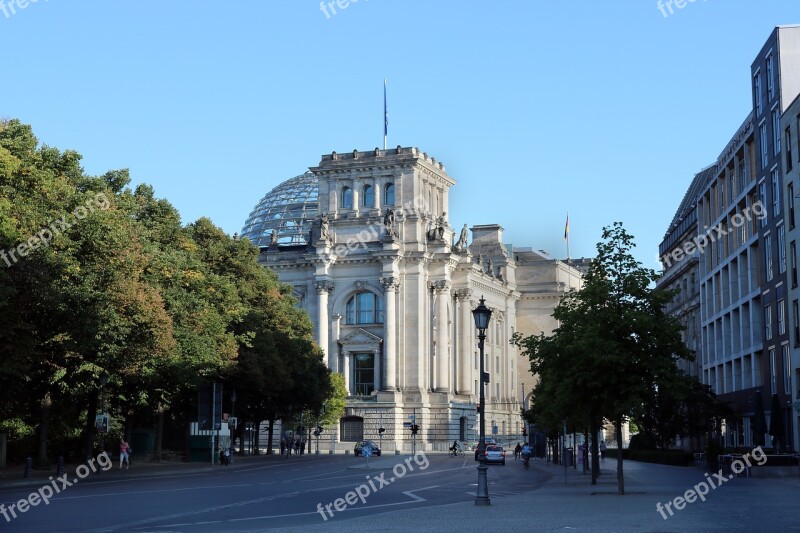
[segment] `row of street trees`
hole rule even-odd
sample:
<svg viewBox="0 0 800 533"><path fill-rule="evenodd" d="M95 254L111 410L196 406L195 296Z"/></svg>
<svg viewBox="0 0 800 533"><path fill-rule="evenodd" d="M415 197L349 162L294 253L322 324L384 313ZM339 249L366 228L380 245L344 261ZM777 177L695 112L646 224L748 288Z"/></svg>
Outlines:
<svg viewBox="0 0 800 533"><path fill-rule="evenodd" d="M256 423L294 413L319 413L333 394L335 384L312 337L312 325L306 314L297 308L290 287L280 284L275 275L257 264L258 250L245 240L232 239L204 217L184 227L175 208L145 184L130 190L128 170L112 171L98 177L86 176L80 165L80 154L39 145L30 127L14 120L0 122L0 361L0 431L9 432L12 452L28 454L36 445L40 462L47 464L51 446L61 454L90 455L96 442L94 423L101 391L101 378L107 378L107 410L113 415L112 433L129 435L134 426L162 420L165 412L183 429L196 414L197 385L214 381L225 381L227 390L238 390L237 414ZM82 440L83 453L74 451Z"/></svg>
<svg viewBox="0 0 800 533"><path fill-rule="evenodd" d="M694 357L681 339L681 324L674 318L663 312L674 293L654 288L659 274L640 265L632 255L633 239L619 222L603 230L603 239L597 246L597 255L585 276L582 288L565 294L553 314L559 324L551 335L515 336L514 341L530 360L532 373L540 377L533 394L533 407L523 415L538 427L556 435L565 422L571 430L591 435L592 484L596 484L599 469L597 436L605 419L613 423L617 442L621 448L623 423L632 418L654 441L655 445L666 448L676 435L693 435L703 430L714 415L714 400L711 391L680 371L677 363L680 358L689 361ZM617 477L619 494L624 494L623 453L617 452Z"/></svg>

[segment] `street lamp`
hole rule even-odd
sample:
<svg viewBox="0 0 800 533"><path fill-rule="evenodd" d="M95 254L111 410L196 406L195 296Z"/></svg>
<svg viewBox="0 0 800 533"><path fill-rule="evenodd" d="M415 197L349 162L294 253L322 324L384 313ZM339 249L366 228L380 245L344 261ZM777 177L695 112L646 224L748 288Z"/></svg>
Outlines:
<svg viewBox="0 0 800 533"><path fill-rule="evenodd" d="M492 312L484 303L484 299L482 296L478 307L472 311L476 327L479 331L479 348L480 362L479 366L480 376L479 401L480 410L479 414L480 428L478 448L479 452L485 453L486 446L485 439L485 406L484 385L487 376L484 371L484 342L486 337L485 332L487 328ZM480 460L478 467L478 484L475 505L482 506L486 506L490 505L490 501L488 492L487 467L485 460Z"/></svg>

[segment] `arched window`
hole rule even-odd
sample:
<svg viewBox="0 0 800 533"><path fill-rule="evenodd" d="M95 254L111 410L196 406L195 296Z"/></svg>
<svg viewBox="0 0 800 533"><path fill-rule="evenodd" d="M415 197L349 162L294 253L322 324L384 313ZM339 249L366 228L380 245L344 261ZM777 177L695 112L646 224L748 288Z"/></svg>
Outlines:
<svg viewBox="0 0 800 533"><path fill-rule="evenodd" d="M393 183L387 183L384 187L384 205L395 205L395 188Z"/></svg>
<svg viewBox="0 0 800 533"><path fill-rule="evenodd" d="M345 209L352 209L353 205L353 192L350 187L344 186L341 192L341 207Z"/></svg>
<svg viewBox="0 0 800 533"><path fill-rule="evenodd" d="M340 419L340 429L341 441L352 442L357 442L363 440L363 418L355 416L347 416Z"/></svg>
<svg viewBox="0 0 800 533"><path fill-rule="evenodd" d="M383 323L384 319L383 314L382 298L371 292L360 292L349 299L346 305L346 324L370 324Z"/></svg>
<svg viewBox="0 0 800 533"><path fill-rule="evenodd" d="M370 185L365 185L363 189L362 201L361 203L363 207L372 207L374 204L374 188Z"/></svg>

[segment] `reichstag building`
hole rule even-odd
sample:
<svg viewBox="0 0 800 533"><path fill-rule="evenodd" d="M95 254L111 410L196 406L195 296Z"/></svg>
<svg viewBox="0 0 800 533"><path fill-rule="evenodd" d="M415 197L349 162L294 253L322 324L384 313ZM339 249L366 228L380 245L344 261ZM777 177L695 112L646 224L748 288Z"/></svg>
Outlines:
<svg viewBox="0 0 800 533"><path fill-rule="evenodd" d="M446 173L444 165L417 148L329 153L307 172L277 185L256 205L241 233L261 248L260 261L294 289L297 300L314 322L316 339L326 354L328 367L344 376L348 394L346 413L336 427L326 428L325 448L352 449L352 443L363 438L378 440L378 427L385 427L382 442L384 452L411 450L412 438L408 423L413 419L420 429L414 440L418 450L445 450L455 440L472 443L478 440L479 355L477 333L471 312L482 297L493 312L485 344L485 370L490 376L485 388L487 437L521 440L523 424L519 414L534 384L527 361L509 341L514 333L532 334L554 330L553 310L563 292L577 287L589 260L556 260L545 252L503 243L503 228L496 224L454 226L449 219L449 191L457 182Z"/></svg>

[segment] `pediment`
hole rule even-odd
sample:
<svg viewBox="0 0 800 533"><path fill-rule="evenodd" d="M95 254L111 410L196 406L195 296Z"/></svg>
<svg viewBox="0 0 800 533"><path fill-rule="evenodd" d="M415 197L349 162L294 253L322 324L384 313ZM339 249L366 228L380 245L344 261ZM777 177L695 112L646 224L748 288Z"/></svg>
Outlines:
<svg viewBox="0 0 800 533"><path fill-rule="evenodd" d="M380 345L383 341L383 339L360 328L358 328L339 339L339 343L343 346L375 346Z"/></svg>

